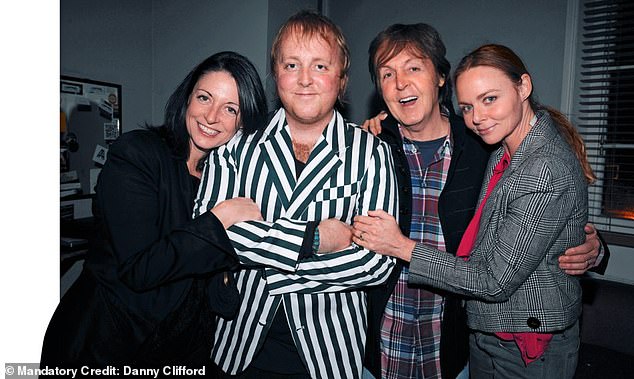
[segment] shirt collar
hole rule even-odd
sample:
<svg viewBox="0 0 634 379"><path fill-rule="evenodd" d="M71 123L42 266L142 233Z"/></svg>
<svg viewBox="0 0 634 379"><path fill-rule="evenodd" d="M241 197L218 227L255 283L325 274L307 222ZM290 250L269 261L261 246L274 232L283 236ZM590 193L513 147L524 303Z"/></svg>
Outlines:
<svg viewBox="0 0 634 379"><path fill-rule="evenodd" d="M450 127L449 132L445 139L440 147L437 152L440 156L445 156L445 154L449 154L451 156L453 153L454 144L453 143L453 131ZM397 124L399 133L404 144L413 144L414 142L406 137L403 133L401 123Z"/></svg>

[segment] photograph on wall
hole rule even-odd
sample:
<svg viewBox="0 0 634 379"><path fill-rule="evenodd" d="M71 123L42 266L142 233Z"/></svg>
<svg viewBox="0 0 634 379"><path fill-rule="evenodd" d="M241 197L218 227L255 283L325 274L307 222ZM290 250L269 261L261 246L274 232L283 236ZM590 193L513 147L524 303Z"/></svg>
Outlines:
<svg viewBox="0 0 634 379"><path fill-rule="evenodd" d="M60 173L70 173L64 177L73 177L74 187L63 193L67 195L84 195L93 193L90 175L91 170L101 168L105 162L105 154L110 144L122 134L122 125L121 120L122 112L121 101L122 87L118 84L95 80L68 76L60 76ZM95 156L104 157L104 159L95 159ZM61 183L67 187L70 183Z"/></svg>

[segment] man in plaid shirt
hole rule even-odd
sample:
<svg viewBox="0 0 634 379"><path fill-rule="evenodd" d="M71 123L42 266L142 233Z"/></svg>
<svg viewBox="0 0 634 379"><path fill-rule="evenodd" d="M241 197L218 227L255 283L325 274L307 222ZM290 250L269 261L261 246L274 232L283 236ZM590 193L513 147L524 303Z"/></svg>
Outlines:
<svg viewBox="0 0 634 379"><path fill-rule="evenodd" d="M381 361L383 377L415 377L415 373L421 369L424 378L434 378L440 375L440 340L442 308L444 301L442 296L426 288L407 286L408 266L403 267L394 290L387 303L381 331L381 338L383 345ZM449 135L430 141L414 141L407 139L405 130L399 128L403 141L403 150L409 166L411 182L411 224L409 238L431 245L440 250L445 250L445 242L438 212L438 200L447 179L447 175L451 160L451 139ZM409 341L400 337L405 333L410 333Z"/></svg>
<svg viewBox="0 0 634 379"><path fill-rule="evenodd" d="M403 234L412 240L455 254L463 234L474 213L482 181L491 150L480 139L467 129L462 119L454 114L451 100L450 65L445 56L445 47L434 27L422 23L409 25L395 24L378 34L372 42L369 51L369 64L371 77L390 112L364 125L389 144L393 154L399 190L399 226ZM462 298L432 288L408 286L408 265L399 260L386 285L368 290L368 336L364 366L375 378L454 378L463 373L468 359L468 332ZM595 262L600 244L593 227L585 244L567 251L568 263L559 265L570 273L583 273L590 266L586 262ZM358 231L356 218L353 242L364 245L378 241L369 241L370 234ZM388 244L395 236L381 236L384 240L378 242Z"/></svg>

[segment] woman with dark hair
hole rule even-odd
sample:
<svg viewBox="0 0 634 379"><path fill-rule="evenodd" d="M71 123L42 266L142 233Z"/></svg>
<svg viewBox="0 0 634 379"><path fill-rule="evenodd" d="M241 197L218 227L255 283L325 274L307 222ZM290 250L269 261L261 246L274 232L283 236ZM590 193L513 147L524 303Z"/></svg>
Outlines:
<svg viewBox="0 0 634 379"><path fill-rule="evenodd" d="M215 316L233 317L239 301L235 284L222 272L236 266L239 261L224 230L236 222L261 219L260 211L252 200L243 197L227 200L192 220L193 202L199 185L202 163L211 150L226 143L238 133L252 133L265 124L267 110L263 87L254 66L244 57L232 52L222 52L210 56L191 71L172 94L166 106L164 125L124 133L112 146L96 186L94 208L97 236L87 256L82 274L61 300L48 328L44 341L41 365L71 367L86 365L92 367L131 365L141 368L177 364L200 368L208 362L215 328Z"/></svg>
<svg viewBox="0 0 634 379"><path fill-rule="evenodd" d="M534 102L531 77L520 58L509 48L499 45L484 45L463 58L454 74L457 98L465 123L487 144L499 146L489 159L476 212L463 235L454 257L428 245L405 238L395 238L388 243L378 243L378 234L396 235L395 224L377 212L355 219L353 241L371 249L410 262L408 284L425 285L467 296L467 319L470 330L470 375L475 378L572 378L576 368L579 340L578 318L581 312L581 290L578 278L565 273L557 262L565 250L584 241L584 226L587 221L587 184L594 179L579 133L561 113Z"/></svg>

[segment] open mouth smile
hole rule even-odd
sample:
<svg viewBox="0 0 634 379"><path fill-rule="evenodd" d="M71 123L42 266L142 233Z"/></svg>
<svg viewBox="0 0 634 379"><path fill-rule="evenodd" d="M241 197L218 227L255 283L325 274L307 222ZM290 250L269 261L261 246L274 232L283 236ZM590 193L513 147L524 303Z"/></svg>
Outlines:
<svg viewBox="0 0 634 379"><path fill-rule="evenodd" d="M211 136L219 135L220 131L213 129L201 124L202 123L198 123L198 126L201 131L205 134Z"/></svg>
<svg viewBox="0 0 634 379"><path fill-rule="evenodd" d="M419 98L416 96L411 96L407 97L404 98L400 99L399 98L399 103L402 104L407 104L415 101Z"/></svg>

